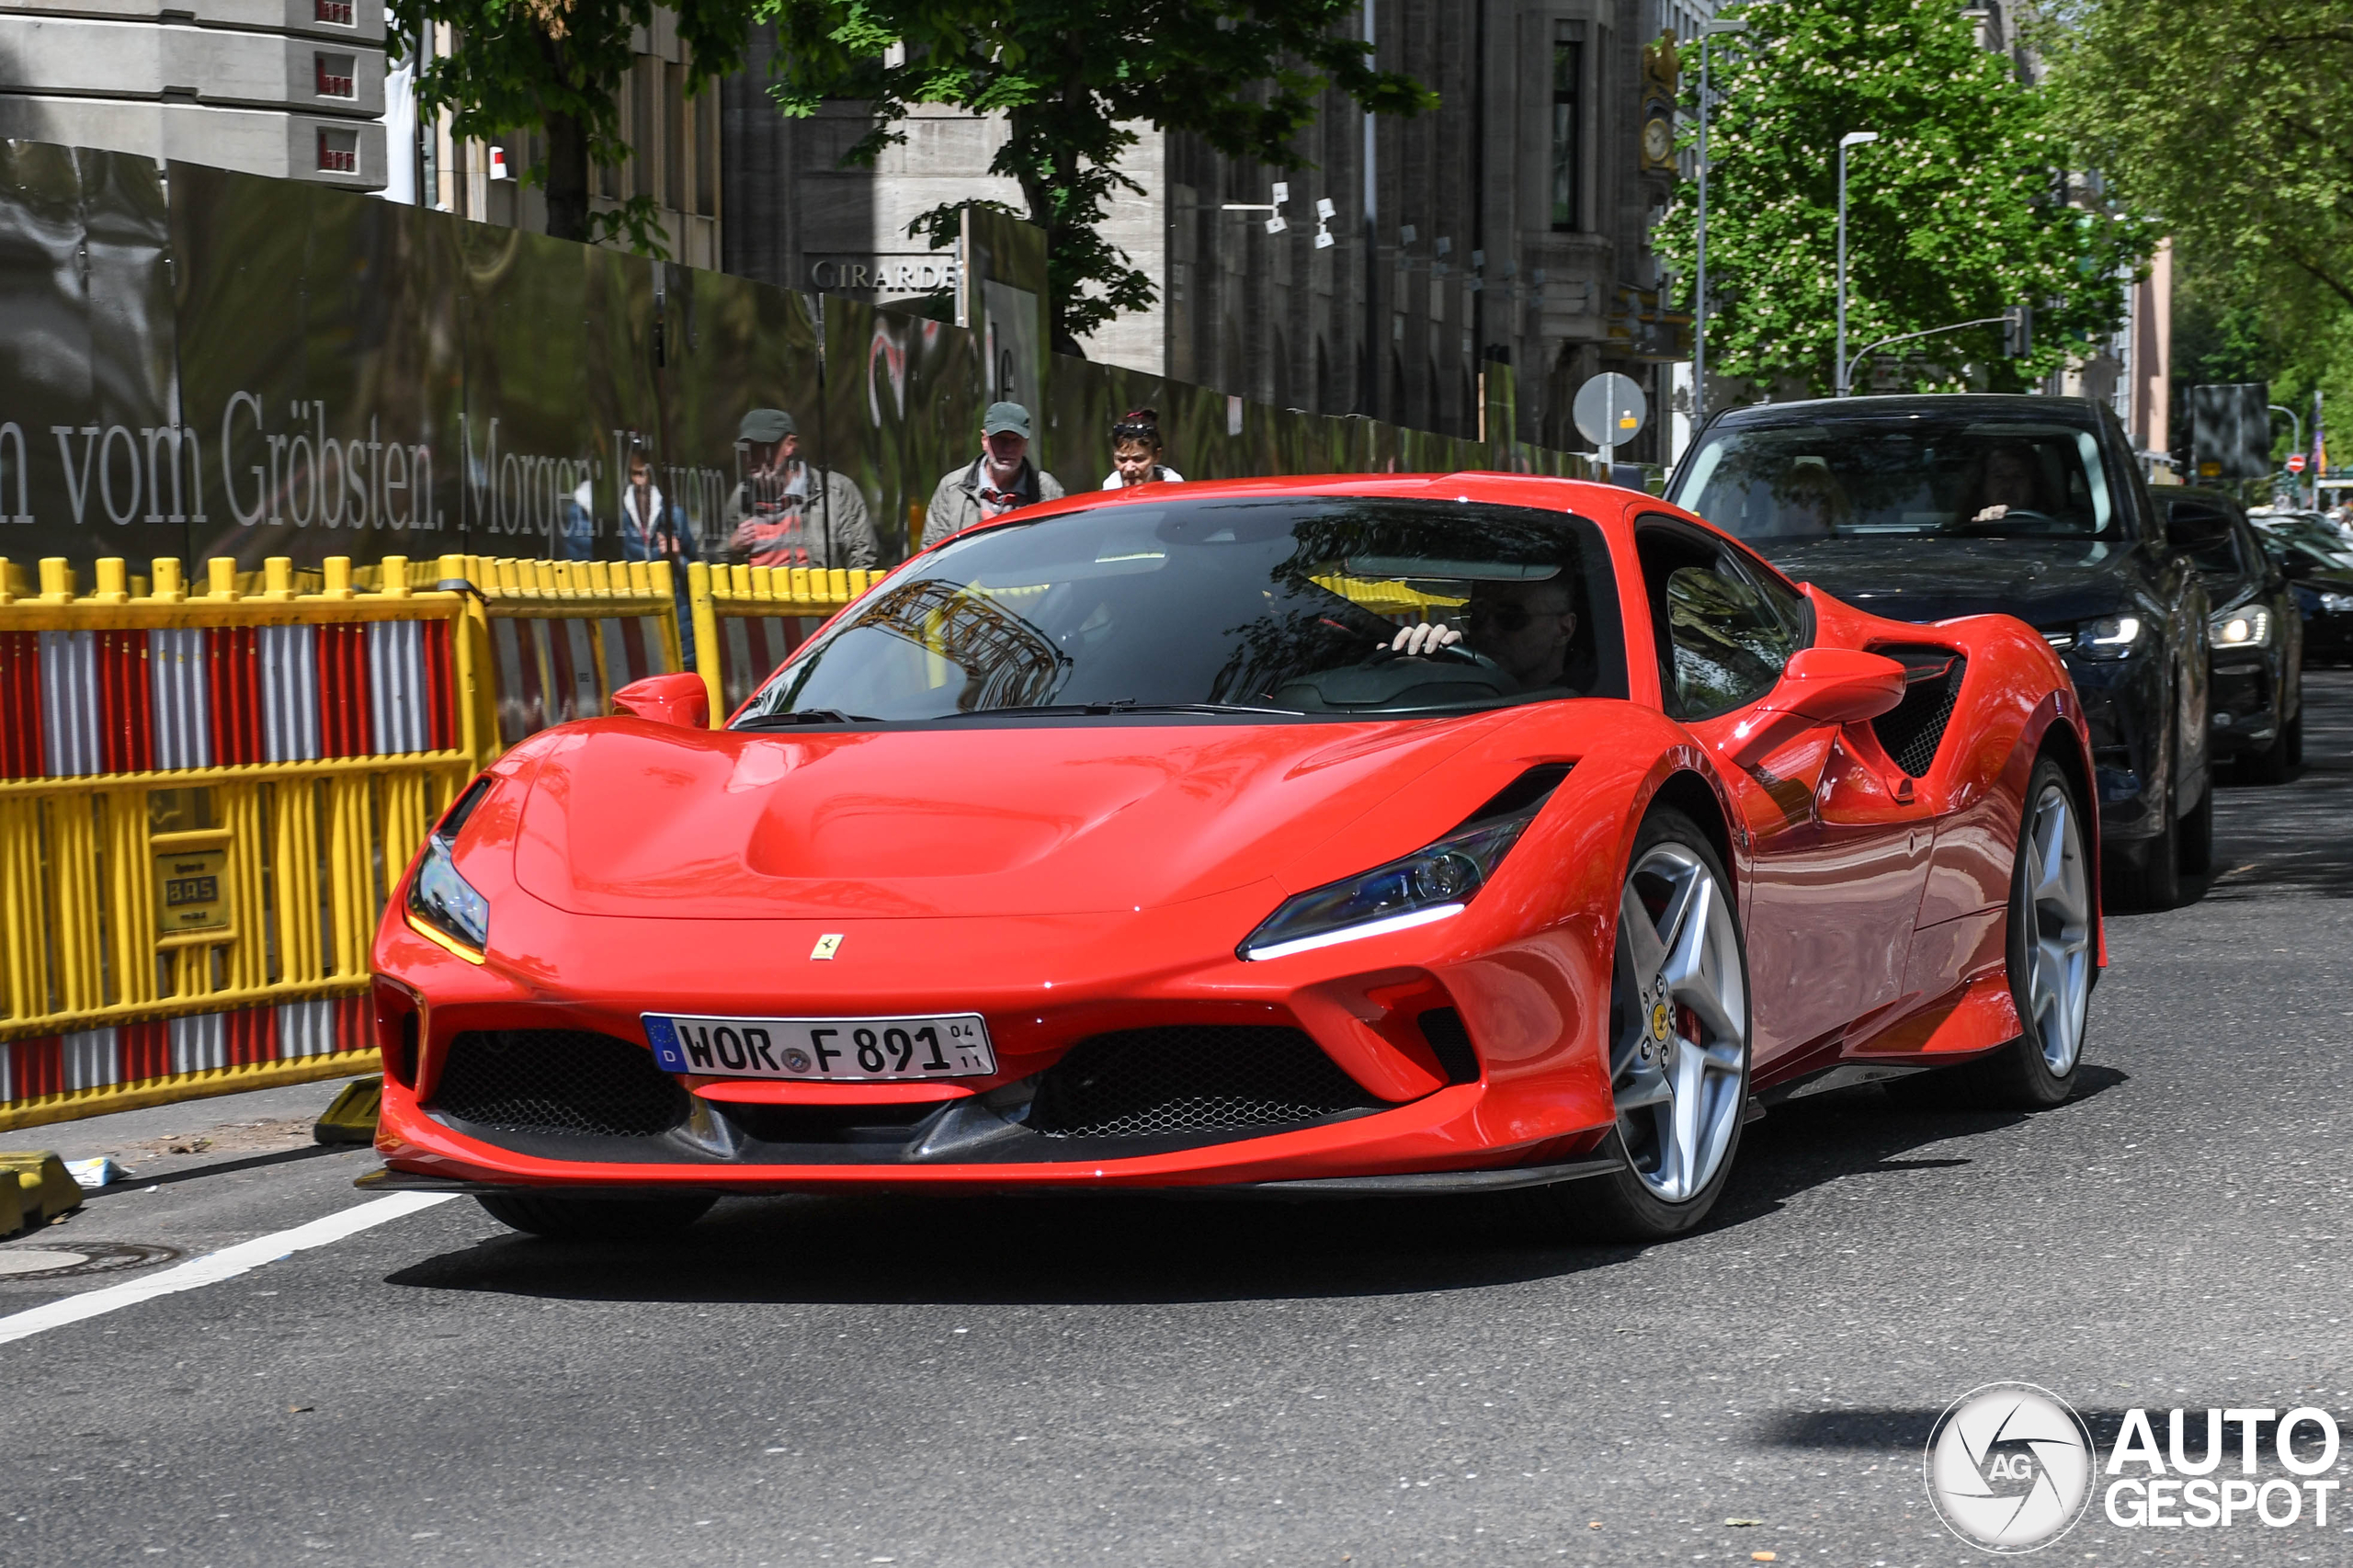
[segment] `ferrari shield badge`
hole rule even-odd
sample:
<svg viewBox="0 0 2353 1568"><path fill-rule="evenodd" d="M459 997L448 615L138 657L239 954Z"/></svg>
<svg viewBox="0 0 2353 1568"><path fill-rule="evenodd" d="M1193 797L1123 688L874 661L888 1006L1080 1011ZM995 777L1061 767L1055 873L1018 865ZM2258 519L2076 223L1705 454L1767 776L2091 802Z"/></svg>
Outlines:
<svg viewBox="0 0 2353 1568"><path fill-rule="evenodd" d="M829 960L835 957L843 938L843 934L831 933L821 935L812 950L810 957L812 960Z"/></svg>

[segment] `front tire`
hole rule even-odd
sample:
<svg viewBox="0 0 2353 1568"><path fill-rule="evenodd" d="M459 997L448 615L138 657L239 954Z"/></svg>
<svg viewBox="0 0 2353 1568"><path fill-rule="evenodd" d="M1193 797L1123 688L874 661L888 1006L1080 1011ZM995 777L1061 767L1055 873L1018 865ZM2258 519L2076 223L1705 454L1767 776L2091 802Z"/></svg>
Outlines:
<svg viewBox="0 0 2353 1568"><path fill-rule="evenodd" d="M712 1206L716 1198L703 1193L627 1199L584 1198L553 1193L517 1191L506 1193L476 1195L481 1207L494 1219L515 1230L551 1239L604 1241L644 1239L670 1234L689 1226Z"/></svg>
<svg viewBox="0 0 2353 1568"><path fill-rule="evenodd" d="M1738 1147L1748 1097L1750 1015L1745 955L1732 884L1708 838L1690 819L1668 808L1653 812L1638 833L1622 892L1613 967L1608 1067L1618 1121L1608 1145L1623 1163L1610 1175L1565 1187L1538 1189L1538 1199L1590 1233L1625 1241L1654 1242L1688 1232L1705 1219L1724 1188Z"/></svg>

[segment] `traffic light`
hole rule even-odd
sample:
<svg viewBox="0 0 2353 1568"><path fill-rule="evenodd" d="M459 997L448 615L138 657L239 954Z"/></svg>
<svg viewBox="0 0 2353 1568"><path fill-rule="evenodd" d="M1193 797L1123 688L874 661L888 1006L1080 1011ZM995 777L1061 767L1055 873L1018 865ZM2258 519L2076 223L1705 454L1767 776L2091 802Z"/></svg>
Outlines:
<svg viewBox="0 0 2353 1568"><path fill-rule="evenodd" d="M2030 305L2018 304L2004 312L2004 356L2015 359L2029 357L2032 347L2032 309Z"/></svg>

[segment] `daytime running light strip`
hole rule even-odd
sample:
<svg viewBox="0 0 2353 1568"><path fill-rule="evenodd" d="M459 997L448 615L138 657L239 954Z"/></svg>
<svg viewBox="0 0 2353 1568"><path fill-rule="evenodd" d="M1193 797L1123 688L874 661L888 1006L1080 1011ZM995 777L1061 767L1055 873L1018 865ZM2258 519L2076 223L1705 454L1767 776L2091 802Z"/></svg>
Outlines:
<svg viewBox="0 0 2353 1568"><path fill-rule="evenodd" d="M1248 949L1243 956L1249 960L1264 960L1419 926L1460 913L1466 905L1461 901L1260 948Z"/></svg>

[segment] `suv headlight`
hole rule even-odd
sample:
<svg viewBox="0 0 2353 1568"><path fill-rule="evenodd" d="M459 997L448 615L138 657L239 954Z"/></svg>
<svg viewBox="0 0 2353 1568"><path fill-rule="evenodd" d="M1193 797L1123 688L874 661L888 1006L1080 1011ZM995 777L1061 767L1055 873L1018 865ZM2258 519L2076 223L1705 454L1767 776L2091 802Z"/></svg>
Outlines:
<svg viewBox="0 0 2353 1568"><path fill-rule="evenodd" d="M2325 611L2332 613L2353 612L2353 595L2324 592L2318 596L2321 608Z"/></svg>
<svg viewBox="0 0 2353 1568"><path fill-rule="evenodd" d="M1567 767L1555 765L1531 769L1449 834L1413 854L1287 900L1237 948L1243 960L1266 960L1427 924L1458 914L1483 886L1568 771Z"/></svg>
<svg viewBox="0 0 2353 1568"><path fill-rule="evenodd" d="M2074 650L2082 657L2097 660L2113 660L2127 657L2137 645L2144 631L2144 623L2137 616L2126 614L2101 618L2086 623L2078 630Z"/></svg>
<svg viewBox="0 0 2353 1568"><path fill-rule="evenodd" d="M429 834L407 894L405 908L411 926L471 961L480 963L486 949L489 911L486 898L463 879L455 868L452 852L458 835L487 790L490 780L483 778L471 786Z"/></svg>
<svg viewBox="0 0 2353 1568"><path fill-rule="evenodd" d="M2271 627L2271 615L2268 608L2256 606L2246 606L2215 614L2209 621L2210 646L2216 650L2257 647L2268 643Z"/></svg>

